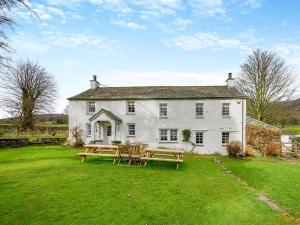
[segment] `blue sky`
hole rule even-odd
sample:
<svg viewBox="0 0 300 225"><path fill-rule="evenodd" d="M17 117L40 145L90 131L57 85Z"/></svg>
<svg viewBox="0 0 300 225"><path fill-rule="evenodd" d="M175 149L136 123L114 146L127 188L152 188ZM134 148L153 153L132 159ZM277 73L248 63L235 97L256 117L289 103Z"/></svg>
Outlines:
<svg viewBox="0 0 300 225"><path fill-rule="evenodd" d="M240 65L254 48L269 49L281 55L292 67L296 73L300 73L300 1L270 0L170 0L40 0L29 3L41 19L30 17L25 9L17 9L12 12L16 18L17 25L11 35L11 44L16 51L15 59L30 59L39 63L55 76L58 84L59 98L56 105L56 112L61 112L67 104L66 98L85 90L89 87L89 80L93 74L97 74L101 83L111 86L154 85L189 85L224 84L228 72L237 73Z"/></svg>

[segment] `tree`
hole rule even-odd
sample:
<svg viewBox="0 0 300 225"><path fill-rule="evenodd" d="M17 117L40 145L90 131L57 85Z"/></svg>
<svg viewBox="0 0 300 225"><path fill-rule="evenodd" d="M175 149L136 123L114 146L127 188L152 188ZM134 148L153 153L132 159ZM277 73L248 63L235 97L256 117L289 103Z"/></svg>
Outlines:
<svg viewBox="0 0 300 225"><path fill-rule="evenodd" d="M248 105L250 113L254 115L259 120L265 120L266 115L272 107L273 103L289 99L294 93L296 89L295 80L295 76L290 68L283 59L274 53L266 50L255 49L252 54L248 56L246 62L241 65L241 69L237 80L236 87L241 93L248 97Z"/></svg>
<svg viewBox="0 0 300 225"><path fill-rule="evenodd" d="M56 97L56 84L53 76L48 73L45 69L36 63L26 60L28 61L19 61L14 68L12 68L4 75L3 82L0 86L2 91L0 103L4 111L17 118L22 131L32 130L33 124L34 114L45 112L50 109L53 104Z"/></svg>
<svg viewBox="0 0 300 225"><path fill-rule="evenodd" d="M13 19L10 14L8 14L12 9L16 7L25 6L33 15L37 16L35 12L30 8L28 3L25 2L25 0L0 0L0 69L2 69L8 67L9 63L11 60L9 53L11 52L11 48L9 46L8 41L8 37L6 34L6 30L7 28L12 29L12 28L15 23Z"/></svg>

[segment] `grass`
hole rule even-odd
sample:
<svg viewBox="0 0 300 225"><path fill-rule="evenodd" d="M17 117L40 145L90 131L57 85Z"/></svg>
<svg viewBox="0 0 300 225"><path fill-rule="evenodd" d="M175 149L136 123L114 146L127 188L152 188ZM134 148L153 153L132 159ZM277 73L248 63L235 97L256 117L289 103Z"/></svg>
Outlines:
<svg viewBox="0 0 300 225"><path fill-rule="evenodd" d="M286 126L282 129L282 133L284 134L291 135L295 135L300 134L300 125L284 125Z"/></svg>
<svg viewBox="0 0 300 225"><path fill-rule="evenodd" d="M223 171L209 156L185 156L184 163L178 172L175 165L166 163L150 163L147 167L120 165L112 165L111 160L105 160L89 158L83 164L76 155L77 150L61 146L32 146L15 149L0 150L0 224L88 224L221 224L252 224L291 224L283 216L272 210L263 203L257 200L255 196L242 186L231 176Z"/></svg>
<svg viewBox="0 0 300 225"><path fill-rule="evenodd" d="M249 160L237 160L227 159L225 162L225 166L233 171L234 175L235 174L244 180L251 186L265 194L276 202L293 216L299 218L300 218L300 161L290 161L267 158L269 159L266 159L253 158Z"/></svg>

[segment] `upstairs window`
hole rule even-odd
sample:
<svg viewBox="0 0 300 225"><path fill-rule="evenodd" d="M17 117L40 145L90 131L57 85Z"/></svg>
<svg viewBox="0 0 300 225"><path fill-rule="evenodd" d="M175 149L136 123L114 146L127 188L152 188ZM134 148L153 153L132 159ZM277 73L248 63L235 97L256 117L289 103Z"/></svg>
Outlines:
<svg viewBox="0 0 300 225"><path fill-rule="evenodd" d="M159 114L160 112L160 118L167 118L168 115L167 104L160 104L160 109Z"/></svg>
<svg viewBox="0 0 300 225"><path fill-rule="evenodd" d="M108 127L107 125L107 135L108 137L111 136L112 130L112 128L110 124Z"/></svg>
<svg viewBox="0 0 300 225"><path fill-rule="evenodd" d="M203 103L196 103L196 118L200 118L203 117Z"/></svg>
<svg viewBox="0 0 300 225"><path fill-rule="evenodd" d="M222 116L226 117L230 116L230 104L228 103L223 103L222 106Z"/></svg>
<svg viewBox="0 0 300 225"><path fill-rule="evenodd" d="M131 136L135 136L136 133L135 128L135 124L128 124L128 135Z"/></svg>
<svg viewBox="0 0 300 225"><path fill-rule="evenodd" d="M198 132L197 130L196 134L195 138L196 137L195 143L196 141L196 144L201 145L203 144L203 132Z"/></svg>
<svg viewBox="0 0 300 225"><path fill-rule="evenodd" d="M134 114L135 112L135 101L127 101L127 113L130 114Z"/></svg>
<svg viewBox="0 0 300 225"><path fill-rule="evenodd" d="M222 132L222 144L224 145L228 144L229 140L229 132Z"/></svg>
<svg viewBox="0 0 300 225"><path fill-rule="evenodd" d="M95 111L95 102L93 101L89 101L88 104L88 108L87 106L88 110L88 113L95 113L96 109Z"/></svg>
<svg viewBox="0 0 300 225"><path fill-rule="evenodd" d="M87 136L91 136L91 132L92 134L91 129L91 123L87 123L86 126L86 134Z"/></svg>

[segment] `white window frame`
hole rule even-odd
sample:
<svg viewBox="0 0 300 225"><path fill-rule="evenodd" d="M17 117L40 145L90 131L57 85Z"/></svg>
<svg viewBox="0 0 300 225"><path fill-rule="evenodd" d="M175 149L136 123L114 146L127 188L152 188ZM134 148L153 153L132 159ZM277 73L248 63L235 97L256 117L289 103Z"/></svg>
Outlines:
<svg viewBox="0 0 300 225"><path fill-rule="evenodd" d="M169 131L170 135L170 141L173 142L177 142L178 140L178 130L176 129L170 129L170 133ZM175 133L171 134L173 133L171 132L177 132Z"/></svg>
<svg viewBox="0 0 300 225"><path fill-rule="evenodd" d="M133 136L131 137L136 136L136 124L134 123L129 123L127 124L128 126L128 136ZM131 127L132 126L134 127Z"/></svg>
<svg viewBox="0 0 300 225"><path fill-rule="evenodd" d="M222 103L222 117L227 118L231 117L230 116L230 103Z"/></svg>
<svg viewBox="0 0 300 225"><path fill-rule="evenodd" d="M91 114L96 112L96 102L94 101L88 101L87 104L87 111L90 115Z"/></svg>
<svg viewBox="0 0 300 225"><path fill-rule="evenodd" d="M227 145L229 143L230 137L230 132L225 131L223 132L222 132L221 136L222 134L222 145Z"/></svg>
<svg viewBox="0 0 300 225"><path fill-rule="evenodd" d="M136 109L135 108L135 101L130 100L128 101L127 102L127 114L135 114Z"/></svg>
<svg viewBox="0 0 300 225"><path fill-rule="evenodd" d="M196 103L195 106L195 110L196 118L204 118L204 104L202 103Z"/></svg>
<svg viewBox="0 0 300 225"><path fill-rule="evenodd" d="M162 118L167 118L168 116L168 104L166 103L160 103L159 106L159 117Z"/></svg>
<svg viewBox="0 0 300 225"><path fill-rule="evenodd" d="M204 132L202 131L196 131L195 134L195 141L196 145L198 145L203 146L204 144ZM197 136L200 135L200 137ZM197 141L198 140L200 141Z"/></svg>
<svg viewBox="0 0 300 225"><path fill-rule="evenodd" d="M160 129L159 132L159 138L160 142L168 142L168 129ZM162 140L162 137L166 138L166 140ZM162 132L165 132L165 134L162 134Z"/></svg>
<svg viewBox="0 0 300 225"><path fill-rule="evenodd" d="M91 136L92 132L92 128L91 123L86 123L86 136L89 136L87 137Z"/></svg>

